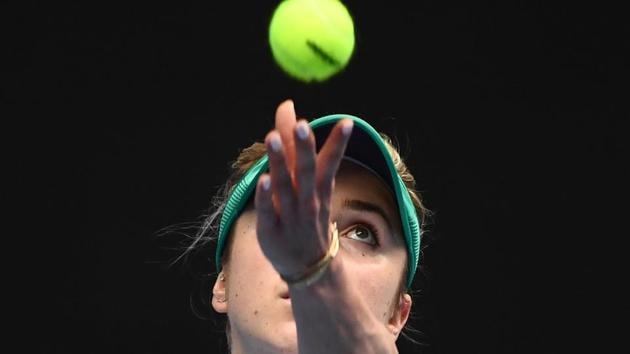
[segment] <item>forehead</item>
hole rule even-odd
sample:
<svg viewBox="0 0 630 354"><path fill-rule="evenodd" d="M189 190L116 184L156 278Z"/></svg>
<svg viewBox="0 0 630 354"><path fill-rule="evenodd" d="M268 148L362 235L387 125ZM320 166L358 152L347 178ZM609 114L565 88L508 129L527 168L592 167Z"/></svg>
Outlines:
<svg viewBox="0 0 630 354"><path fill-rule="evenodd" d="M371 187L368 189L373 190L374 194L378 194L379 198L383 199L394 207L395 204L393 195L390 189L382 178L372 171L367 169L360 165L355 163L351 160L343 159L336 176L336 183L343 182L353 181L355 187Z"/></svg>
<svg viewBox="0 0 630 354"><path fill-rule="evenodd" d="M402 229L397 205L391 191L382 179L370 171L348 160L343 160L336 176L335 183L335 188L333 194L333 199L338 201L341 200L356 199L374 204L380 207L387 214L389 221L395 229L394 231L402 236Z"/></svg>

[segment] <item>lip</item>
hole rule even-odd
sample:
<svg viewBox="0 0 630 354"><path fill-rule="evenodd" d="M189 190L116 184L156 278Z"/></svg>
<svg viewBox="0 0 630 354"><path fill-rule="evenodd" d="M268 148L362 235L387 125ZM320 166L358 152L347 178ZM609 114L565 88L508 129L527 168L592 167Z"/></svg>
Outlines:
<svg viewBox="0 0 630 354"><path fill-rule="evenodd" d="M281 293L280 297L283 299L288 300L290 300L290 295L288 291L288 290L286 291Z"/></svg>

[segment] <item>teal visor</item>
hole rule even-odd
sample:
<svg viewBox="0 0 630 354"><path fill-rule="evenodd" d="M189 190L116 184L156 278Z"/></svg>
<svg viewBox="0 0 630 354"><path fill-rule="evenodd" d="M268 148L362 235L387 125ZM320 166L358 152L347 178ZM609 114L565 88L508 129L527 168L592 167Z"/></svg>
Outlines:
<svg viewBox="0 0 630 354"><path fill-rule="evenodd" d="M398 207L409 257L408 267L407 288L411 287L418 264L421 235L421 225L407 188L397 172L390 154L387 149L386 143L375 129L365 121L357 117L343 114L334 114L315 119L309 123L316 138L317 150L321 147L335 124L343 118L351 118L354 122L353 131L345 152L345 157L366 167L379 176L389 186L395 197ZM268 171L268 158L266 154L249 169L233 189L229 197L221 218L215 260L218 272L221 268L221 258L232 226L254 193L259 176Z"/></svg>

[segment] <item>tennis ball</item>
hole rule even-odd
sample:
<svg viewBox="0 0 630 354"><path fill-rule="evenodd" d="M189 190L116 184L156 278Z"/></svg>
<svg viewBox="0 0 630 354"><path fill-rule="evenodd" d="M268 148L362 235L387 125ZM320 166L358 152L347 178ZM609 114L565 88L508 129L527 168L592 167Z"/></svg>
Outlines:
<svg viewBox="0 0 630 354"><path fill-rule="evenodd" d="M274 59L284 72L296 79L305 82L323 82L346 67L353 53L355 42L353 19L344 4L337 0L284 0L274 10L269 27L269 42Z"/></svg>

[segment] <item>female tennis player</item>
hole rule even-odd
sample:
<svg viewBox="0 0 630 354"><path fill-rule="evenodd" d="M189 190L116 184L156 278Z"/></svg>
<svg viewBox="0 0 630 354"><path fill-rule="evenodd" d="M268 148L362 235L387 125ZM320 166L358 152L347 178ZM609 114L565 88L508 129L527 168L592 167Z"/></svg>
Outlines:
<svg viewBox="0 0 630 354"><path fill-rule="evenodd" d="M296 118L293 102L288 100L281 103L276 110L275 125L263 141L244 149L232 165L233 171L221 195L215 201L214 209L189 247L190 251L216 241L215 263L217 274L209 301L215 312L227 315L226 333L230 354L248 353L397 353L396 342L409 317L412 304L410 289L418 265L422 221L426 211L415 188L415 181L387 136L379 133L363 119L348 115L330 115L309 121Z"/></svg>

